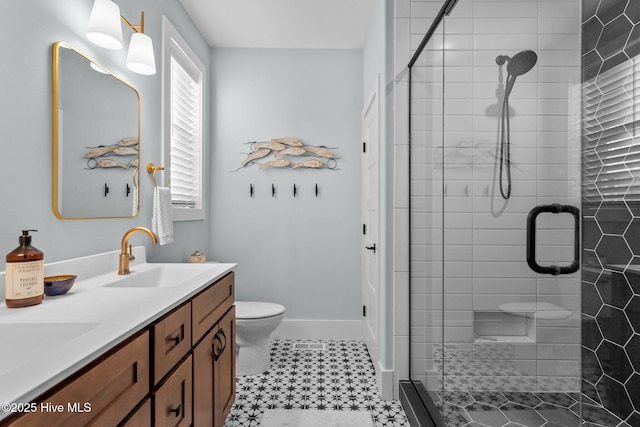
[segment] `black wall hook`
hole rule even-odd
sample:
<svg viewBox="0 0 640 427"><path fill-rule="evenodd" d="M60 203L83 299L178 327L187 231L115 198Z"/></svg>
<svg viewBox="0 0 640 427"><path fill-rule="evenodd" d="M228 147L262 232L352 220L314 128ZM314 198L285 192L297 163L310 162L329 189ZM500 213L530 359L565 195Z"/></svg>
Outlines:
<svg viewBox="0 0 640 427"><path fill-rule="evenodd" d="M254 188L252 184L250 184L250 197L253 197L254 193Z"/></svg>
<svg viewBox="0 0 640 427"><path fill-rule="evenodd" d="M272 197L275 197L276 191L275 186L276 185L272 184Z"/></svg>
<svg viewBox="0 0 640 427"><path fill-rule="evenodd" d="M318 197L319 193L319 189L318 184L315 184L315 196Z"/></svg>
<svg viewBox="0 0 640 427"><path fill-rule="evenodd" d="M106 198L109 192L109 188L106 182L104 185L104 195Z"/></svg>
<svg viewBox="0 0 640 427"><path fill-rule="evenodd" d="M297 188L295 183L293 186L293 196L296 197L297 192Z"/></svg>
<svg viewBox="0 0 640 427"><path fill-rule="evenodd" d="M131 189L128 183L126 185L126 197L128 197L131 191Z"/></svg>

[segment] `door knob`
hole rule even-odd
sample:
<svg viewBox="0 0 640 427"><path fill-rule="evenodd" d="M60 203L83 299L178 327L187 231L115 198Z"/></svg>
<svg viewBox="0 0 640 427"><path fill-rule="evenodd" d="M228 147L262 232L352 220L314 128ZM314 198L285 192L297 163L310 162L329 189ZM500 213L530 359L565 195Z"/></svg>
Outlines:
<svg viewBox="0 0 640 427"><path fill-rule="evenodd" d="M365 249L370 250L372 250L374 254L375 252L376 254L376 245L375 243L371 246L365 246Z"/></svg>

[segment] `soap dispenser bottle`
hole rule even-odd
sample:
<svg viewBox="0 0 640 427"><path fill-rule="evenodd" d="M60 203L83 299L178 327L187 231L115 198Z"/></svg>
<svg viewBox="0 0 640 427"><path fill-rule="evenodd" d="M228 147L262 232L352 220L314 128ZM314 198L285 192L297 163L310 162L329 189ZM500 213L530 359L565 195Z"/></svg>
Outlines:
<svg viewBox="0 0 640 427"><path fill-rule="evenodd" d="M31 237L28 232L38 230L22 230L23 235L19 237L20 246L8 254L6 256L5 294L7 307L12 308L24 307L41 303L44 296L44 253L31 245Z"/></svg>

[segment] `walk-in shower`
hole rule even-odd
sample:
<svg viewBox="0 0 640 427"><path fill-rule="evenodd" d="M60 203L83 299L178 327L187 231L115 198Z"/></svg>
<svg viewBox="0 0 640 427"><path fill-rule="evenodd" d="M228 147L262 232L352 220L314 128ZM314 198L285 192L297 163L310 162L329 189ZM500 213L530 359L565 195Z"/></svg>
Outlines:
<svg viewBox="0 0 640 427"><path fill-rule="evenodd" d="M499 184L501 196L505 199L509 199L511 192L511 162L510 150L511 146L510 135L510 122L509 97L516 81L517 77L526 73L532 69L537 61L537 54L529 49L518 53L512 57L504 55L498 55L495 63L501 66L508 62L507 67L507 75L505 89L503 97L500 122L499 172Z"/></svg>
<svg viewBox="0 0 640 427"><path fill-rule="evenodd" d="M401 398L413 426L640 426L640 244L640 143L640 1L527 0L465 0L415 1L395 23L410 27L398 43L410 44L408 67L397 71L397 82L408 83L409 276L409 380L401 383Z"/></svg>

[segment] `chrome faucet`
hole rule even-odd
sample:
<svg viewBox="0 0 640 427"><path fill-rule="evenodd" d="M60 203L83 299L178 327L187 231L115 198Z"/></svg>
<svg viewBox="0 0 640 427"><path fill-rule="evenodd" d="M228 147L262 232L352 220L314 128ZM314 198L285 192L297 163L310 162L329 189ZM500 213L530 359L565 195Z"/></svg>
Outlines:
<svg viewBox="0 0 640 427"><path fill-rule="evenodd" d="M128 244L130 237L134 234L138 232L143 232L150 236L151 241L155 244L157 243L157 237L152 231L147 228L143 227L134 227L127 231L124 235L122 239L121 248L121 252L119 256L119 266L118 275L126 275L130 274L129 265L130 262L135 260L135 257L133 255L131 245Z"/></svg>

